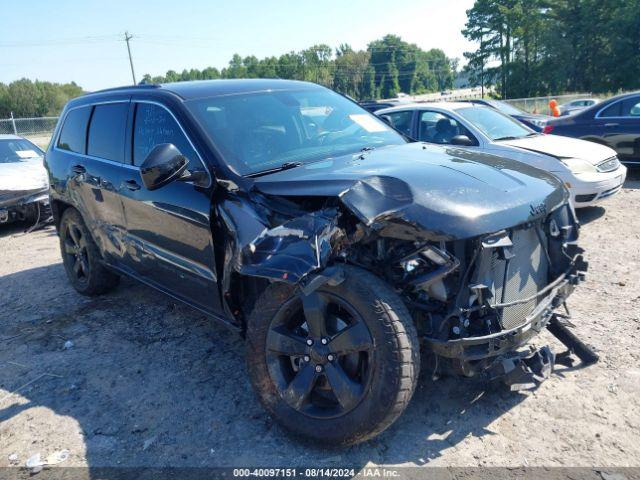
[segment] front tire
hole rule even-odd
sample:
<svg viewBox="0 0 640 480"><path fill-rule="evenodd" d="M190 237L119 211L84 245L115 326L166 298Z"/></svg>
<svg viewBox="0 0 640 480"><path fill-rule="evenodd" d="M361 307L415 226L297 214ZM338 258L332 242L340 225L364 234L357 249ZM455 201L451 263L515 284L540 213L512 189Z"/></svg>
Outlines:
<svg viewBox="0 0 640 480"><path fill-rule="evenodd" d="M272 283L258 299L247 325L247 363L251 382L263 406L283 427L296 434L325 444L344 445L359 443L375 436L391 425L405 409L413 395L419 371L419 347L415 327L408 311L398 295L381 279L362 269L344 266L344 281L334 287L326 284L307 296L288 284Z"/></svg>
<svg viewBox="0 0 640 480"><path fill-rule="evenodd" d="M79 212L73 208L67 208L64 212L60 221L59 234L61 252L65 269L69 280L75 290L84 295L91 296L102 294L112 290L118 283L119 277L107 269L102 262L102 257L98 248L90 234Z"/></svg>

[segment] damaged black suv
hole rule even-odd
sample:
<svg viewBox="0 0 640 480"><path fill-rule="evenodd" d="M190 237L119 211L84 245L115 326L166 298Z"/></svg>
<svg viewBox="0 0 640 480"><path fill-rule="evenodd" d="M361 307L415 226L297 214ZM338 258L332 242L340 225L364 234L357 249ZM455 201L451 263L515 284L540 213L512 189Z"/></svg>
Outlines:
<svg viewBox="0 0 640 480"><path fill-rule="evenodd" d="M116 285L120 274L128 275L183 301L238 331L247 338L247 370L261 403L284 427L298 434L332 444L352 444L379 434L404 411L416 387L421 355L431 357L438 372L507 377L512 384L538 379L552 366L553 356L548 349L519 351L521 346L547 326L566 340L572 336L554 312L583 278L586 265L576 244L578 228L565 188L554 176L524 164L468 150L412 143L347 98L315 84L277 80L221 80L119 88L90 94L71 101L64 110L44 160L50 176L50 197L66 272L75 290L88 295L104 293Z"/></svg>

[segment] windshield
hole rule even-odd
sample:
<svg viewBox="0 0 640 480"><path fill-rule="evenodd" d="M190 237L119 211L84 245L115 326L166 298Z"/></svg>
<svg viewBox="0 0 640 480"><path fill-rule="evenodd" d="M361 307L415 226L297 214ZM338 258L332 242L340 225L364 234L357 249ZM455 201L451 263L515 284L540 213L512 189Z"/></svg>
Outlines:
<svg viewBox="0 0 640 480"><path fill-rule="evenodd" d="M525 115L527 113L513 106L508 103L501 101L491 100L493 101L488 101L493 107L497 109L503 113L507 115Z"/></svg>
<svg viewBox="0 0 640 480"><path fill-rule="evenodd" d="M359 152L364 149L407 143L403 137L377 118L342 96L325 88L310 88L305 90L250 93L197 99L186 102L187 107L192 113L233 168L241 175L249 175L287 165L303 164L326 158Z"/></svg>
<svg viewBox="0 0 640 480"><path fill-rule="evenodd" d="M0 163L17 163L42 156L42 151L32 143L23 139L10 139L4 140L0 139Z"/></svg>
<svg viewBox="0 0 640 480"><path fill-rule="evenodd" d="M477 106L457 109L456 112L471 123L493 141L520 138L535 134L535 132L517 121L491 108Z"/></svg>

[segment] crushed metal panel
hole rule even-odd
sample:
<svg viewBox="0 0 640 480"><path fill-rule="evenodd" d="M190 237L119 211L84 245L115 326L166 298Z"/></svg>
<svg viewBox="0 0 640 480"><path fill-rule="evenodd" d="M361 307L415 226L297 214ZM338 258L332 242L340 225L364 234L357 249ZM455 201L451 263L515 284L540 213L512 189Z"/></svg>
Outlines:
<svg viewBox="0 0 640 480"><path fill-rule="evenodd" d="M338 213L336 209L326 209L295 218L276 227L264 230L260 235L247 245L242 248L238 271L243 274L295 283L300 282L305 276L314 271L324 268L332 252L334 239L342 235L342 231L337 226Z"/></svg>
<svg viewBox="0 0 640 480"><path fill-rule="evenodd" d="M229 230L233 232L236 241L231 245L225 259L225 279L232 269L240 274L293 283L299 283L307 274L325 267L332 252L334 240L345 233L337 227L338 209L332 208L302 214L276 226L271 226L266 208L261 212L255 211L256 204L238 198L221 201L219 208L220 216Z"/></svg>

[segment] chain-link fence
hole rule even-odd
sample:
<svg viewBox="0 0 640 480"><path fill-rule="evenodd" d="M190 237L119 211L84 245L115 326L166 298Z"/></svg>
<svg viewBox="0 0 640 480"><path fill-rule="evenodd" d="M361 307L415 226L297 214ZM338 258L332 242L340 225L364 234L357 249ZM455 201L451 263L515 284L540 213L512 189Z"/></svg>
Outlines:
<svg viewBox="0 0 640 480"><path fill-rule="evenodd" d="M530 113L545 114L550 115L549 101L555 99L560 105L575 100L585 98L591 98L594 96L590 93L577 93L571 94L539 97L521 98L504 100L515 107Z"/></svg>
<svg viewBox="0 0 640 480"><path fill-rule="evenodd" d="M31 140L38 145L44 148L48 143L55 127L59 117L14 118L13 117L6 119L0 119L0 134L12 134L22 136Z"/></svg>

